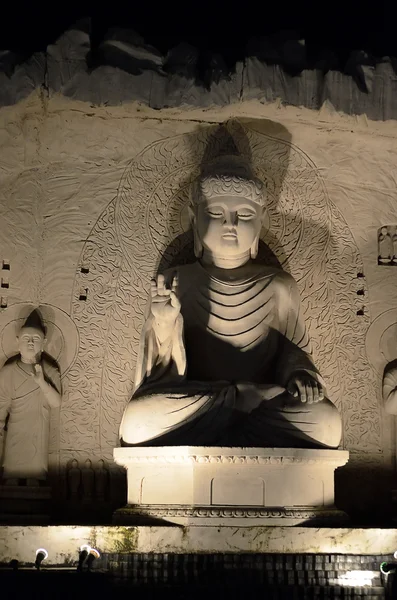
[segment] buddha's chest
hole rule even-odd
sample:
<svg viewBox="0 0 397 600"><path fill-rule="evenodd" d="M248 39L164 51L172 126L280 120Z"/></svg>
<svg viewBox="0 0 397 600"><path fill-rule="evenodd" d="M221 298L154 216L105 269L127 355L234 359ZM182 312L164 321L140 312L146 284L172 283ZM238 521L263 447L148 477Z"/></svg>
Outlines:
<svg viewBox="0 0 397 600"><path fill-rule="evenodd" d="M251 349L262 342L267 336L270 330L278 329L278 311L272 286L262 281L244 286L229 287L220 285L216 286L199 287L185 299L182 309L185 325L185 330L188 335L194 329L197 342L205 336L209 341L212 337L222 341L224 345L245 350Z"/></svg>

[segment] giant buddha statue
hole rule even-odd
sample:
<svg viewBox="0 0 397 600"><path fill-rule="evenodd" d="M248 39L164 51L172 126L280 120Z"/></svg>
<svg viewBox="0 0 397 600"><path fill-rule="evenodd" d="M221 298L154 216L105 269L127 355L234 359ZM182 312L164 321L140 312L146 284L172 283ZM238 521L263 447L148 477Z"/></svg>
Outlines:
<svg viewBox="0 0 397 600"><path fill-rule="evenodd" d="M341 437L341 420L337 410L328 397L324 383L312 360L309 340L304 321L296 282L287 272L255 261L266 203L265 185L254 176L248 161L233 155L218 158L204 168L191 190L190 218L193 230L196 262L167 270L152 280L146 320L143 328L136 372L135 392L124 413L120 429L121 445L126 446L178 446L182 445L260 447L337 448Z"/></svg>

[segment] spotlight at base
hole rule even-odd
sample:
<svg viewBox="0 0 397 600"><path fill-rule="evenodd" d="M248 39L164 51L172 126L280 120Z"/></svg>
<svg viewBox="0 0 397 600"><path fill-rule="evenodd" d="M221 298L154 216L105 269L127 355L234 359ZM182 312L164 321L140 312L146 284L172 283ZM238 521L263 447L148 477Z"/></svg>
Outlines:
<svg viewBox="0 0 397 600"><path fill-rule="evenodd" d="M19 567L19 561L15 559L12 559L9 564L9 566L12 570L17 571Z"/></svg>
<svg viewBox="0 0 397 600"><path fill-rule="evenodd" d="M36 550L36 554L35 567L39 570L41 566L41 563L48 558L48 554L47 550L43 548L40 548Z"/></svg>
<svg viewBox="0 0 397 600"><path fill-rule="evenodd" d="M87 567L90 571L93 564L93 563L96 559L100 558L100 554L99 551L91 547L89 555L87 559Z"/></svg>
<svg viewBox="0 0 397 600"><path fill-rule="evenodd" d="M86 544L84 544L80 547L79 556L77 570L82 572L83 566L91 550L90 546Z"/></svg>
<svg viewBox="0 0 397 600"><path fill-rule="evenodd" d="M396 573L397 569L397 563L392 563L382 562L380 565L380 570L382 574L387 575L390 573Z"/></svg>
<svg viewBox="0 0 397 600"><path fill-rule="evenodd" d="M100 552L96 549L87 544L80 545L79 554L79 559L77 569L79 571L83 571L85 565L88 571L91 570L92 565L94 561L100 557Z"/></svg>

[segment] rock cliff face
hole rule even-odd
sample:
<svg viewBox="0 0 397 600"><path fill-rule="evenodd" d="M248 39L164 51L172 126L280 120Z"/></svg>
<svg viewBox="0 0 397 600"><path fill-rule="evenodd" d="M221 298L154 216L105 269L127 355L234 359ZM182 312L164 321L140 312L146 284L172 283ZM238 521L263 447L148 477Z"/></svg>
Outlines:
<svg viewBox="0 0 397 600"><path fill-rule="evenodd" d="M24 61L15 52L3 51L0 55L0 106L12 105L25 98L35 89L42 88L45 95L59 94L96 105L115 106L130 102L138 102L155 109L183 107L192 108L222 107L254 99L266 104L278 100L285 104L319 110L324 103L329 103L338 111L351 115L365 114L372 120L397 119L397 78L393 59L387 57L377 60L360 51L353 52L345 65L343 73L337 70L333 54L323 54L309 60L304 41L291 40L286 37L252 39L245 50L245 58L229 67L218 53L208 57L205 66L200 65L199 50L182 42L164 55L148 44L135 31L118 29L109 30L106 36L92 52L87 22L82 21L67 31L53 45L48 45L45 52L36 53Z"/></svg>

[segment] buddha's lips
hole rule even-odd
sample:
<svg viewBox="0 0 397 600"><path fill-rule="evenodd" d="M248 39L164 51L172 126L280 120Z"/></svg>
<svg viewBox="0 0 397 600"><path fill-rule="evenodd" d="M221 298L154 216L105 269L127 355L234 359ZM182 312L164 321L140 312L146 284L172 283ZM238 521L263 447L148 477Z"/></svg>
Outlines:
<svg viewBox="0 0 397 600"><path fill-rule="evenodd" d="M223 240L224 239L233 239L233 240L237 239L237 234L235 233L226 233L222 235Z"/></svg>

